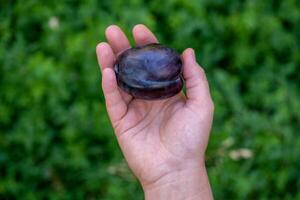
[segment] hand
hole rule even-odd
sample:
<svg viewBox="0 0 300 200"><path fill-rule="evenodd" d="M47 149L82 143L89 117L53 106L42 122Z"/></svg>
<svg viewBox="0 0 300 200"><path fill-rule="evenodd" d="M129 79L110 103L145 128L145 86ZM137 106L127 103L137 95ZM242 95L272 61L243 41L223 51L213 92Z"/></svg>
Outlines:
<svg viewBox="0 0 300 200"><path fill-rule="evenodd" d="M193 49L187 49L182 53L183 69L183 73L187 90L186 95L182 92L173 97L163 100L149 101L136 99L118 88L113 67L116 57L119 53L130 47L128 39L118 26L112 25L107 28L105 33L108 43L103 42L97 45L96 51L98 60L102 73L102 86L106 102L107 110L118 141L127 162L129 166L140 181L145 193L146 199L213 199L208 181L206 172L204 159L213 117L214 106L210 94L207 80L204 71L196 62ZM143 25L136 25L133 29L133 35L137 45L144 45L150 43L157 43L158 41L151 31Z"/></svg>

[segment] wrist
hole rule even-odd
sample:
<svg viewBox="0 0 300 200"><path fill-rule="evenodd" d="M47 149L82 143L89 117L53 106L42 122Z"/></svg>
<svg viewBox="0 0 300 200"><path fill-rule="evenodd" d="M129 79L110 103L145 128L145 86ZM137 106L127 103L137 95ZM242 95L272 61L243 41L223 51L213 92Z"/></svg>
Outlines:
<svg viewBox="0 0 300 200"><path fill-rule="evenodd" d="M213 199L211 190L208 179L207 172L205 166L201 166L199 167L187 168L169 173L165 175L158 180L151 184L142 184L145 194L145 200L163 200L167 199L174 200L199 200L203 199L208 200Z"/></svg>

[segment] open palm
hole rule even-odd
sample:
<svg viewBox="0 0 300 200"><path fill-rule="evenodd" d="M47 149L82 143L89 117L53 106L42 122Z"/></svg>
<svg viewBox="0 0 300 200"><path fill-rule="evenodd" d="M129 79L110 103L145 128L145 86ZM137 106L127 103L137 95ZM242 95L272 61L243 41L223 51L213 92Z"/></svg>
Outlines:
<svg viewBox="0 0 300 200"><path fill-rule="evenodd" d="M113 67L116 57L119 53L130 47L128 39L119 27L114 25L108 27L106 31L106 36L109 43L103 42L97 45L97 55L102 74L102 85L106 103L107 110L117 138L126 159L130 167L141 182L144 187L160 182L174 172L180 170L187 168L196 168L204 165L204 155L206 148L210 131L213 115L213 104L210 95L207 81L203 70L196 62L193 49L187 49L182 53L183 69L183 73L187 91L186 95L182 92L168 99L151 101L136 99L118 88ZM137 45L144 45L150 43L157 43L158 41L148 28L143 25L136 25L133 30L133 35Z"/></svg>

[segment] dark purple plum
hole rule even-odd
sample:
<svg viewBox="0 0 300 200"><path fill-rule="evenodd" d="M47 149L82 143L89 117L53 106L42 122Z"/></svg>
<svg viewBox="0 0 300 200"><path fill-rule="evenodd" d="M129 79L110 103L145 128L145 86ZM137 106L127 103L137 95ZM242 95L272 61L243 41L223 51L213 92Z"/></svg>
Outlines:
<svg viewBox="0 0 300 200"><path fill-rule="evenodd" d="M180 92L183 86L182 69L182 62L179 54L175 50L160 44L148 44L148 45L131 48L126 50L119 55L116 61L114 68L116 74L118 85L121 89L132 95L135 98L148 100L165 99L173 96Z"/></svg>

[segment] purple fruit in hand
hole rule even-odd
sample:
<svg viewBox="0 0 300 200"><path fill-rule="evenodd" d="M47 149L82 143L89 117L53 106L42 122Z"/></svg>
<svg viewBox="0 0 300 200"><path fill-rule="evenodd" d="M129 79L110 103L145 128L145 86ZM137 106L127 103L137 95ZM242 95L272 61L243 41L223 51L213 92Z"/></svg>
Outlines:
<svg viewBox="0 0 300 200"><path fill-rule="evenodd" d="M128 49L118 56L114 69L117 77L118 86L122 89L136 98L149 100L162 99L173 96L180 92L183 86L182 71L182 63L179 54L172 49L160 44L149 44L144 46L140 46Z"/></svg>

